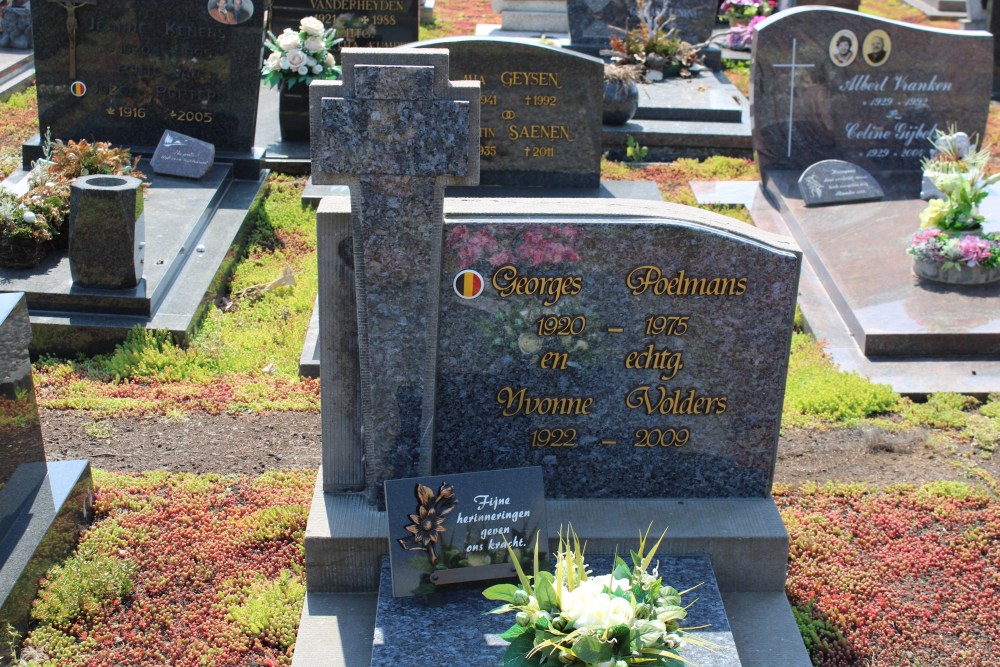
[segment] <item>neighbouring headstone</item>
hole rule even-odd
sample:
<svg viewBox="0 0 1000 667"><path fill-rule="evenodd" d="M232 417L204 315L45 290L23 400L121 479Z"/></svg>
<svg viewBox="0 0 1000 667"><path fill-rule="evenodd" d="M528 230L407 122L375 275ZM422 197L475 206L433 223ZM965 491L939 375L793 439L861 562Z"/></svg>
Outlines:
<svg viewBox="0 0 1000 667"><path fill-rule="evenodd" d="M491 5L494 12L501 15L503 31L540 34L565 33L569 31L566 0L492 0Z"/></svg>
<svg viewBox="0 0 1000 667"><path fill-rule="evenodd" d="M969 76L971 63L989 63L992 37L985 32L940 30L888 21L844 10L806 7L780 12L758 25L754 43L751 97L754 146L761 171L782 170L801 171L822 158L849 161L870 172L887 191L903 188L917 195L921 160L928 156L935 132L953 126L969 133L984 131L991 85L988 77Z"/></svg>
<svg viewBox="0 0 1000 667"><path fill-rule="evenodd" d="M142 181L134 177L96 174L76 178L71 185L71 201L68 227L69 243L69 264L73 283L77 286L104 289L124 289L136 287L142 277L145 234Z"/></svg>
<svg viewBox="0 0 1000 667"><path fill-rule="evenodd" d="M215 147L210 143L170 130L165 130L150 162L155 173L197 179L202 178L213 166L215 158Z"/></svg>
<svg viewBox="0 0 1000 667"><path fill-rule="evenodd" d="M572 48L594 55L603 49L608 49L612 32L609 26L629 30L640 27L640 23L635 0L566 0ZM714 0L647 0L647 5L655 16L665 5L680 38L693 44L708 42L715 25L718 3Z"/></svg>
<svg viewBox="0 0 1000 667"><path fill-rule="evenodd" d="M328 27L338 27L338 35L344 39L343 47L387 48L406 44L418 40L420 0L274 0L270 6L270 29L277 34L287 28L296 29L301 19L307 16L315 16Z"/></svg>
<svg viewBox="0 0 1000 667"><path fill-rule="evenodd" d="M455 37L413 44L422 48L447 48L450 54L450 74L453 79L478 81L481 87L480 154L480 185L548 187L597 187L600 183L600 165L602 150L601 100L603 93L603 61L564 49L510 39Z"/></svg>
<svg viewBox="0 0 1000 667"><path fill-rule="evenodd" d="M798 185L806 206L878 200L884 197L884 191L871 174L855 164L841 160L823 160L807 167L798 180Z"/></svg>
<svg viewBox="0 0 1000 667"><path fill-rule="evenodd" d="M385 485L393 595L397 597L431 594L456 584L515 577L516 571L510 559L508 548L515 549L522 569L530 570L532 549L537 535L546 535L545 498L541 470L536 467L417 478L386 480Z"/></svg>
<svg viewBox="0 0 1000 667"><path fill-rule="evenodd" d="M437 344L437 303L443 218L442 205L444 185L476 184L480 172L476 137L479 133L478 82L448 83L448 51L348 49L343 52L344 81L314 83L310 88L313 182L321 185L342 184L350 186L353 215L353 262L356 275L358 336L360 351L360 399L363 418L367 489L380 501L382 480L430 474L435 377L432 361ZM332 420L338 404L353 412L356 397L336 396L332 377L322 391ZM328 348L322 337L335 335L321 302L321 346ZM322 373L338 372L334 363L323 364ZM332 294L324 278L319 293ZM353 469L338 474L353 475Z"/></svg>
<svg viewBox="0 0 1000 667"><path fill-rule="evenodd" d="M29 615L42 577L51 566L66 556L75 544L79 531L89 518L93 495L89 464L85 461L66 461L46 463L44 448L28 350L32 332L24 293L0 293L0 628L11 629L23 636L27 631ZM5 643L0 649L0 661L7 663L10 647Z"/></svg>
<svg viewBox="0 0 1000 667"><path fill-rule="evenodd" d="M250 14L238 22L230 8L221 20L211 13L218 12L217 3L204 0L176 0L152 3L135 0L36 0L31 4L35 33L46 35L34 47L40 126L43 132L50 127L53 138L99 140L127 146L155 146L167 128L213 143L220 151L249 151L254 144L264 10L264 2L244 0L242 11Z"/></svg>
<svg viewBox="0 0 1000 667"><path fill-rule="evenodd" d="M45 454L33 385L31 363L27 352L31 339L31 330L26 303L22 293L0 294L0 489L4 486L22 463L45 462Z"/></svg>
<svg viewBox="0 0 1000 667"><path fill-rule="evenodd" d="M25 50L32 49L33 35L29 0L14 0L2 8L2 19L0 19L0 47Z"/></svg>

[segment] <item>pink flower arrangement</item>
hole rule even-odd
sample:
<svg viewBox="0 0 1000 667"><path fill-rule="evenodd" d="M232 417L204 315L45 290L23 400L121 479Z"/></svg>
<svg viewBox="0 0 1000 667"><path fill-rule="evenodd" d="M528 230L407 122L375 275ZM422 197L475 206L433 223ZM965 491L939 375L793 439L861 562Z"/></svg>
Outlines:
<svg viewBox="0 0 1000 667"><path fill-rule="evenodd" d="M1000 266L1000 235L993 233L987 233L980 236L969 234L957 236L932 227L922 229L913 235L910 245L907 249L907 253L920 260L941 264L944 269L982 266L986 268L995 268Z"/></svg>
<svg viewBox="0 0 1000 667"><path fill-rule="evenodd" d="M446 249L457 252L461 266L466 269L485 257L490 266L498 266L508 263L520 263L531 266L579 261L579 255L571 244L580 234L573 226L551 225L543 227L534 227L522 233L519 238L506 227L496 232L492 229L471 229L463 224L452 228L448 231L445 245ZM497 238L498 234L500 238L511 238L516 239L502 244Z"/></svg>

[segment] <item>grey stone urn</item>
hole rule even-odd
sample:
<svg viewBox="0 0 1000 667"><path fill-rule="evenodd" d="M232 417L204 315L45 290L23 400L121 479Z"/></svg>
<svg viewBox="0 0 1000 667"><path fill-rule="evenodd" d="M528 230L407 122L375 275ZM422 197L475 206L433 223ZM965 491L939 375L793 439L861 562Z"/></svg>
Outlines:
<svg viewBox="0 0 1000 667"><path fill-rule="evenodd" d="M75 286L108 289L123 289L135 287L142 276L144 232L142 181L134 177L113 175L89 175L75 179L71 185L71 202L69 222L69 257L71 276Z"/></svg>

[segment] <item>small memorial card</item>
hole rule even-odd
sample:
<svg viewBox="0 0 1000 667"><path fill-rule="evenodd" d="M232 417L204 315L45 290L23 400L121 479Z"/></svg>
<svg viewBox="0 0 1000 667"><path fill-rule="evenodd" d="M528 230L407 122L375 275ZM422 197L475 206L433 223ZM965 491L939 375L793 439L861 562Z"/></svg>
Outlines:
<svg viewBox="0 0 1000 667"><path fill-rule="evenodd" d="M515 577L516 571L510 561L508 545L518 554L522 567L531 570L536 534L542 535L539 551L546 552L545 508L542 470L539 466L513 469L393 480L385 481L386 504L389 529L389 551L394 598L434 593L438 586L476 581Z"/></svg>
<svg viewBox="0 0 1000 667"><path fill-rule="evenodd" d="M815 206L879 200L883 199L884 193L881 187L869 172L857 165L847 161L831 159L812 164L803 172L798 181L799 189L806 206Z"/></svg>

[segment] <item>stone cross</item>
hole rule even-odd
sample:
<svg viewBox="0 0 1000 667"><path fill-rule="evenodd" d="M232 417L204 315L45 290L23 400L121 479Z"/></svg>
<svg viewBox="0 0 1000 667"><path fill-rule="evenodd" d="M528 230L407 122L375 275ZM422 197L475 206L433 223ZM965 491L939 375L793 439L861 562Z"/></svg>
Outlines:
<svg viewBox="0 0 1000 667"><path fill-rule="evenodd" d="M70 69L69 74L71 81L76 79L76 39L78 27L78 22L76 16L76 9L88 4L96 5L98 0L48 0L62 7L67 10L67 28L69 39L69 63Z"/></svg>
<svg viewBox="0 0 1000 667"><path fill-rule="evenodd" d="M803 68L811 68L815 64L804 64L796 62L797 52L797 39L793 38L792 43L792 50L791 63L774 64L773 66L777 68L789 68L790 72L790 91L787 140L787 157L791 157L792 150L793 118L794 110L795 88L795 82L797 70Z"/></svg>
<svg viewBox="0 0 1000 667"><path fill-rule="evenodd" d="M479 82L448 82L448 51L432 49L343 49L343 82L314 82L310 90L313 183L349 185L351 196L351 226L357 324L364 483L371 499L381 501L381 483L385 479L431 474L440 264L443 239L443 193L445 185L475 185L479 178ZM333 298L320 289L321 355L338 353L324 338L324 299ZM324 470L324 487L329 491L351 487L351 465L345 465L345 478L333 484ZM353 411L352 398L339 393L339 407L324 401L323 410ZM324 392L334 390L324 371L321 383ZM331 436L324 425L324 452ZM332 465L325 453L324 468ZM325 372L326 356L320 362Z"/></svg>

